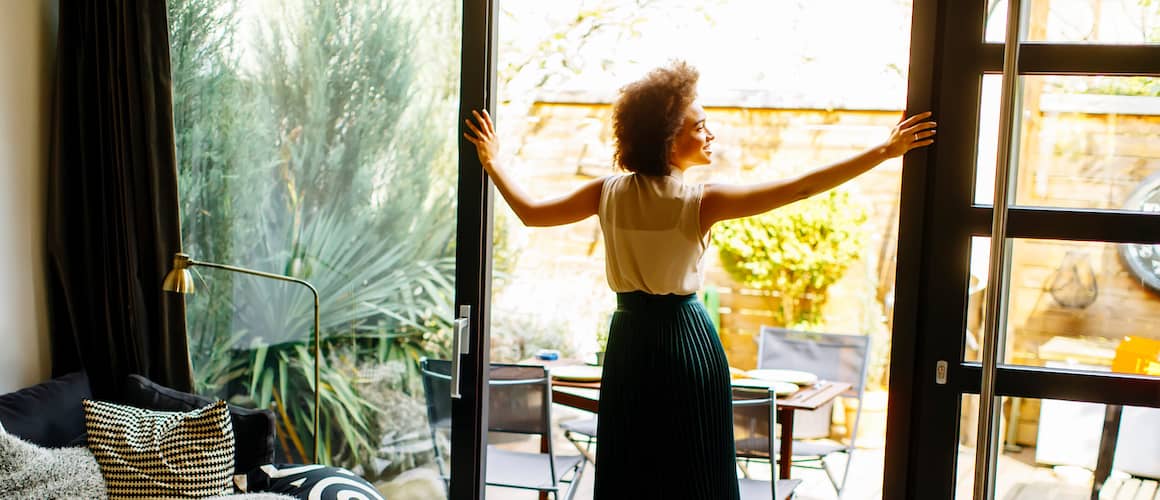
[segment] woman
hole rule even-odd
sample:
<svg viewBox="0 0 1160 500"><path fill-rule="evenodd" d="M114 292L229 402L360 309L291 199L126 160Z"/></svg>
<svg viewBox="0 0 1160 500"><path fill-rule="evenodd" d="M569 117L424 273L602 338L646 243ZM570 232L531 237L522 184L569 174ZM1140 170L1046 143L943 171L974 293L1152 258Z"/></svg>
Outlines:
<svg viewBox="0 0 1160 500"><path fill-rule="evenodd" d="M707 126L705 111L695 101L698 71L679 60L623 87L613 109L616 164L630 173L593 180L572 192L553 199L536 200L511 179L498 160L499 144L489 114L476 112L464 136L475 145L481 163L517 216L528 226L559 226L597 215L605 238L607 280L619 303L612 318L601 383L595 498L737 499L738 491L732 423L730 375L722 345L696 293L702 282L702 262L710 228L717 222L758 214L831 189L885 161L934 142L935 124L926 112L900 121L883 144L850 158L796 177L748 185L686 184L681 180L687 168L711 163L713 135Z"/></svg>

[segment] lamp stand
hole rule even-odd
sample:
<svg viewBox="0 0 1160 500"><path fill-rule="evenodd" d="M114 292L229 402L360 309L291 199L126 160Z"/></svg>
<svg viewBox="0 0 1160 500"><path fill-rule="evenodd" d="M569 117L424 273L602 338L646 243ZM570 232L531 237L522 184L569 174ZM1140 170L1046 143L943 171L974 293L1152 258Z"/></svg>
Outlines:
<svg viewBox="0 0 1160 500"><path fill-rule="evenodd" d="M163 288L168 291L183 293L192 293L194 288L192 279L187 268L195 266L219 269L233 272L300 284L308 288L313 296L314 313L313 322L314 389L313 458L314 463L319 463L320 419L320 394L321 390L320 381L320 316L319 295L317 289L307 281L298 278L222 264L213 263L194 260L184 253L177 253L174 257L174 269L166 276Z"/></svg>

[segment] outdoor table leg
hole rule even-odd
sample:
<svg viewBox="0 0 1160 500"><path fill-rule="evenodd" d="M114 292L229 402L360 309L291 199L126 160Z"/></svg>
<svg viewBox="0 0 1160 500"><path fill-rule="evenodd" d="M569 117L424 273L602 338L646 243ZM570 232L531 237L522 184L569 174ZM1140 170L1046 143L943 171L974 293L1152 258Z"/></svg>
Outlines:
<svg viewBox="0 0 1160 500"><path fill-rule="evenodd" d="M778 476L776 479L790 479L790 473L792 462L792 451L794 415L795 410L791 408L778 408L778 420L781 425Z"/></svg>
<svg viewBox="0 0 1160 500"><path fill-rule="evenodd" d="M1097 461L1093 479L1093 486L1091 492L1091 500L1097 500L1104 484L1110 474L1122 415L1122 405L1106 405L1105 418L1098 450Z"/></svg>

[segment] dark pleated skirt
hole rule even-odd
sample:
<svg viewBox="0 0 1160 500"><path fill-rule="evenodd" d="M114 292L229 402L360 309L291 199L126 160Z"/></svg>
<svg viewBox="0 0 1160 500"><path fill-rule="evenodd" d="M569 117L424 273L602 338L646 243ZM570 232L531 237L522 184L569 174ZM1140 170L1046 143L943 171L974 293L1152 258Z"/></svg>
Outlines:
<svg viewBox="0 0 1160 500"><path fill-rule="evenodd" d="M600 396L595 485L595 500L642 499L696 499L729 500L739 498L732 424L730 376L723 347L703 305L694 296L650 295L642 292L618 293L618 308L612 318L604 362Z"/></svg>

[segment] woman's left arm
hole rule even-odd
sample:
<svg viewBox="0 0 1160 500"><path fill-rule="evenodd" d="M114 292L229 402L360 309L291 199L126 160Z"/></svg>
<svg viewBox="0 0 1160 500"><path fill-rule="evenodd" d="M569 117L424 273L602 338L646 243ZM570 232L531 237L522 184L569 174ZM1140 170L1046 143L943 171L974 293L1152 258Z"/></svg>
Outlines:
<svg viewBox="0 0 1160 500"><path fill-rule="evenodd" d="M831 189L869 170L888 159L900 156L913 149L933 145L936 123L927 119L932 113L924 112L905 119L895 126L886 142L852 157L808 172L800 176L748 185L707 184L701 206L701 233L707 232L714 223L726 220L756 215Z"/></svg>

